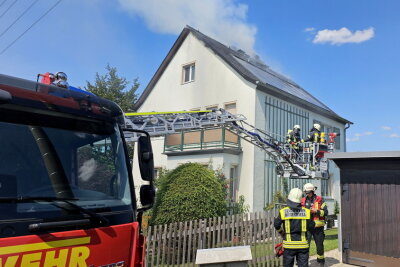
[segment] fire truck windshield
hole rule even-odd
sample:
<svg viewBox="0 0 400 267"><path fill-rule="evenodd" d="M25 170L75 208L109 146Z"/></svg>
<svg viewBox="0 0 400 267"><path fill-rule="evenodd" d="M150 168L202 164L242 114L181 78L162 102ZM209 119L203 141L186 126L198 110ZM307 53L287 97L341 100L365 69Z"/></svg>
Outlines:
<svg viewBox="0 0 400 267"><path fill-rule="evenodd" d="M0 237L25 235L29 233L28 226L34 223L61 221L85 217L91 212L107 218L111 225L131 222L134 217L134 206L132 202L130 182L122 137L117 124L106 132L98 133L47 127L35 126L5 122L0 122L0 198L0 209L1 213L0 228L7 231L0 231ZM65 200L80 208L76 209L67 208L61 204L57 204L57 199ZM89 210L89 212L78 212L83 210ZM23 201L28 199L32 201Z"/></svg>

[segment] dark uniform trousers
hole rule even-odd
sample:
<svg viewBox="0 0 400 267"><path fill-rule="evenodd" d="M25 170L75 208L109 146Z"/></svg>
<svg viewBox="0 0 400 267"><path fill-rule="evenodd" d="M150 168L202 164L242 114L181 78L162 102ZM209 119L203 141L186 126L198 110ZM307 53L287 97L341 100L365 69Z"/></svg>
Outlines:
<svg viewBox="0 0 400 267"><path fill-rule="evenodd" d="M314 238L316 246L317 254L317 262L325 262L324 255L324 240L325 238L324 227L316 227L308 232L308 241L310 245L310 243L312 238Z"/></svg>
<svg viewBox="0 0 400 267"><path fill-rule="evenodd" d="M294 261L296 258L297 265L301 267L308 267L309 251L309 249L287 249L285 248L283 255L283 266L286 267L290 267L294 266Z"/></svg>

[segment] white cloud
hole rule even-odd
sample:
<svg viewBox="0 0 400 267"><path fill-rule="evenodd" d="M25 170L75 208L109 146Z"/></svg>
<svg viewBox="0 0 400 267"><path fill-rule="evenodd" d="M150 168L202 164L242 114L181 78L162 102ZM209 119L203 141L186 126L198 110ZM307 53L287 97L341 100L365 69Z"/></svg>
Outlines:
<svg viewBox="0 0 400 267"><path fill-rule="evenodd" d="M391 138L400 138L400 135L398 134L394 133L389 136Z"/></svg>
<svg viewBox="0 0 400 267"><path fill-rule="evenodd" d="M316 30L315 28L311 27L307 28L303 31L308 32L312 32Z"/></svg>
<svg viewBox="0 0 400 267"><path fill-rule="evenodd" d="M366 136L374 134L372 133L374 132L367 131L367 132L353 134L357 137Z"/></svg>
<svg viewBox="0 0 400 267"><path fill-rule="evenodd" d="M148 27L155 32L164 33L176 34L180 33L185 26L189 25L214 38L228 45L236 46L251 54L254 53L255 36L257 31L256 27L246 22L248 6L244 4L239 3L235 0L193 0L189 1L185 0L118 0L123 9L139 17L143 18Z"/></svg>
<svg viewBox="0 0 400 267"><path fill-rule="evenodd" d="M388 126L382 126L381 128L386 131L390 131L392 128Z"/></svg>
<svg viewBox="0 0 400 267"><path fill-rule="evenodd" d="M353 138L346 138L346 141L349 142L356 142L360 141L360 138L357 136Z"/></svg>
<svg viewBox="0 0 400 267"><path fill-rule="evenodd" d="M346 43L360 43L369 40L374 37L375 31L374 33L374 28L371 27L367 29L363 30L358 30L354 32L351 31L345 27L338 30L332 30L326 29L318 31L312 43L329 43L333 45L338 43L338 45Z"/></svg>
<svg viewBox="0 0 400 267"><path fill-rule="evenodd" d="M360 133L355 133L353 138L346 138L346 141L349 142L356 142L360 141L360 137L365 136L369 136L374 134L373 132L367 131L366 132Z"/></svg>

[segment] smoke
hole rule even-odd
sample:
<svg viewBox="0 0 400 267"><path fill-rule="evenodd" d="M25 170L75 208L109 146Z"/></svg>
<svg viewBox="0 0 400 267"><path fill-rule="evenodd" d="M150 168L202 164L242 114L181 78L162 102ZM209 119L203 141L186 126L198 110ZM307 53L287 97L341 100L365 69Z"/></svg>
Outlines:
<svg viewBox="0 0 400 267"><path fill-rule="evenodd" d="M255 37L257 30L255 26L246 22L248 6L240 3L234 0L193 0L189 1L185 0L119 0L121 7L135 16L142 18L151 30L159 33L176 34L180 33L185 26L188 25L228 45L237 47L251 54L254 54L254 49Z"/></svg>

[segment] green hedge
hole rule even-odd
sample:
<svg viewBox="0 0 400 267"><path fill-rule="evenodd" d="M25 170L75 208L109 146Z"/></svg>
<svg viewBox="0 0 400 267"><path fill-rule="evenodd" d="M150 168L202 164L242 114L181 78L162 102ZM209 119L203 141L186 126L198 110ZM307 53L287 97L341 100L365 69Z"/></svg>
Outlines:
<svg viewBox="0 0 400 267"><path fill-rule="evenodd" d="M207 218L226 215L226 207L225 194L223 185L218 179L213 171L197 163L188 163L182 165L171 171L167 172L160 177L157 183L158 187L156 195L156 202L153 211L151 224L162 224Z"/></svg>

